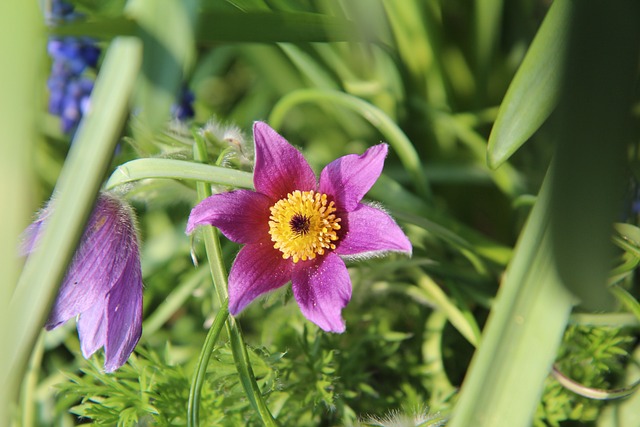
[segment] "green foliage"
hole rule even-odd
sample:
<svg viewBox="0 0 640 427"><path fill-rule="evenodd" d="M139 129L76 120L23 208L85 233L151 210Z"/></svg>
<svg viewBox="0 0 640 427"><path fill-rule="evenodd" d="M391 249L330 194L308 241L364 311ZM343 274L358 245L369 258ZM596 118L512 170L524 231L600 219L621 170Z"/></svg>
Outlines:
<svg viewBox="0 0 640 427"><path fill-rule="evenodd" d="M568 377L590 388L603 389L612 388L623 373L625 364L629 355L629 350L635 339L629 330L607 327L570 326L565 333L556 364L557 368ZM580 396L566 389L553 378L549 377L546 381L541 403L538 406L534 423L535 427L560 426L562 422L570 420L585 423L596 420L602 408L606 402Z"/></svg>
<svg viewBox="0 0 640 427"><path fill-rule="evenodd" d="M391 147L382 176L366 197L389 211L409 236L414 248L411 259L395 255L347 262L353 285L353 299L344 311L348 331L339 335L323 333L303 317L287 287L250 304L230 330L215 341L198 400L200 426L262 425L261 400L281 426L475 426L553 426L600 423L613 404L577 396L548 375L550 365L587 388L612 389L637 378L621 378L635 364L640 307L636 270L640 260L640 238L637 184L630 185L624 210L613 199L593 204L591 190L614 196L625 186L596 178L599 173L628 170L638 164L638 133L596 132L622 118L638 119L638 93L627 80L637 83L636 55L621 55L634 66L593 69L599 83L579 92L587 101L553 110L574 79L564 77L562 66L573 42L570 33L576 1L528 2L444 0L191 0L77 0L72 2L87 18L47 28L34 5L12 7L0 14L13 36L7 37L6 62L7 108L3 117L3 200L11 217L3 220L2 260L16 260L17 236L55 187L63 207L35 262L0 269L6 304L1 315L0 405L18 401L12 416L21 425L185 425L189 421L188 404L194 374L210 325L223 308L225 276L240 246L221 237L219 254L211 229L190 239L183 233L190 210L207 192L252 187L252 121L265 119L303 152L316 171L341 155L360 152L384 139ZM112 375L102 373L101 349L87 362L81 357L73 324L35 340L100 183L131 200L138 216L144 279L144 333L130 361ZM60 134L57 118L45 112L48 99L45 34L94 36L107 53L102 55L92 107L75 137ZM170 120L169 106L183 83L195 93L195 118L187 124ZM593 146L610 155L611 138L628 157L601 169L599 152L591 152L592 166L577 165ZM633 51L632 38L616 41L612 30L587 46L601 46L603 54ZM618 299L606 312L570 312L579 302L567 289L599 301ZM605 27L604 12L583 22L597 34ZM614 213L618 215L613 240L619 251L612 260L607 242ZM565 146L552 174L546 175L560 140ZM625 102L608 99L610 87L624 88ZM588 147L581 137L565 134L592 128ZM611 266L609 284L591 280ZM571 114L589 108L588 124ZM602 88L606 105L588 97ZM10 408L0 407L0 424L4 425ZM551 224L552 210L565 222ZM629 24L640 14L628 13Z"/></svg>

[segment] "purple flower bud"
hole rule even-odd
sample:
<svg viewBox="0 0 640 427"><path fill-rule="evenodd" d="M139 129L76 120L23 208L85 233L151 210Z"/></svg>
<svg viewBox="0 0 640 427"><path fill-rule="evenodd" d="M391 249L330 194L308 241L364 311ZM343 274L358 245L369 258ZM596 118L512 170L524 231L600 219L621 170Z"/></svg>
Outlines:
<svg viewBox="0 0 640 427"><path fill-rule="evenodd" d="M47 330L53 329L78 315L77 326L83 357L88 358L100 348L105 347L105 372L113 372L125 363L139 340L142 330L142 277L134 213L129 205L111 193L100 193L78 247L61 284L57 297L45 326ZM24 232L21 250L26 256L36 248L47 219L55 204L51 202L40 212L37 219Z"/></svg>

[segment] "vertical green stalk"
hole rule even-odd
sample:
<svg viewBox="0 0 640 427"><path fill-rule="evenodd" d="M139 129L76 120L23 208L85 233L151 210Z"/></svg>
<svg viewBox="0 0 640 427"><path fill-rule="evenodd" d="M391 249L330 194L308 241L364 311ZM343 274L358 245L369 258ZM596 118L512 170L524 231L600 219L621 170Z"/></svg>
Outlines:
<svg viewBox="0 0 640 427"><path fill-rule="evenodd" d="M226 324L232 352L241 383L250 402L259 415L265 426L274 427L278 425L265 403L253 372L246 347L242 337L240 328L233 317L229 316ZM210 227L203 227L203 234L207 256L215 288L221 305L228 300L227 281L227 276L223 262L222 253L217 229ZM196 145L194 145L194 160L199 161L206 161L206 148L202 140L196 137ZM206 183L198 182L197 187L198 196L201 201L212 194L210 188Z"/></svg>
<svg viewBox="0 0 640 427"><path fill-rule="evenodd" d="M528 427L543 390L544 381L550 371L563 335L575 299L566 289L558 274L557 261L553 254L550 220L550 176L541 190L538 199L517 245L484 331L481 345L473 358L449 427Z"/></svg>
<svg viewBox="0 0 640 427"><path fill-rule="evenodd" d="M228 300L224 300L222 305L215 318L214 322L207 335L197 364L189 394L187 413L187 427L195 427L199 425L199 420L200 398L202 387L204 383L206 374L207 366L221 331L229 315L228 306Z"/></svg>
<svg viewBox="0 0 640 427"><path fill-rule="evenodd" d="M42 234L38 249L30 255L11 299L8 310L3 311L2 325L10 324L12 328L2 331L0 368L0 402L12 402L17 398L19 386L36 339L40 332L80 236L110 161L128 112L128 104L140 66L141 46L136 38L120 38L113 41L107 52L92 95L92 110L81 123L55 189L55 207Z"/></svg>

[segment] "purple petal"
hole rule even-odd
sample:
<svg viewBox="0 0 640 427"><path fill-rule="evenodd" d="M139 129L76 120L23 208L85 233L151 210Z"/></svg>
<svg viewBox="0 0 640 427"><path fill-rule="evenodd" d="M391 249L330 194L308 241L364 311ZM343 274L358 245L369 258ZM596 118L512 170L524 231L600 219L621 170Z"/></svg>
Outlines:
<svg viewBox="0 0 640 427"><path fill-rule="evenodd" d="M283 260L281 252L273 248L271 242L245 245L240 251L231 269L229 276L229 310L231 314L235 315L241 311L258 296L282 286L290 280L293 268L293 262L289 260Z"/></svg>
<svg viewBox="0 0 640 427"><path fill-rule="evenodd" d="M371 206L359 204L356 209L343 216L341 224L344 231L334 252L339 255L374 255L389 251L396 251L411 254L412 246L406 235L389 215L381 210Z"/></svg>
<svg viewBox="0 0 640 427"><path fill-rule="evenodd" d="M41 236L42 228L46 216L48 216L48 212L43 211L43 212L39 218L28 226L20 236L21 242L19 252L21 256L26 256L32 252L38 246L39 240Z"/></svg>
<svg viewBox="0 0 640 427"><path fill-rule="evenodd" d="M254 185L257 191L277 200L284 198L289 193L295 190L306 191L315 190L317 186L315 176L311 168L300 152L290 144L281 136L265 123L257 121L254 125L255 156Z"/></svg>
<svg viewBox="0 0 640 427"><path fill-rule="evenodd" d="M237 190L232 192L216 194L205 199L192 209L186 229L188 235L199 225L212 225L219 228L224 235L231 240L238 243L254 243L265 239L269 240L269 227L268 223L270 213L269 208L273 203L270 198L262 194L247 190Z"/></svg>
<svg viewBox="0 0 640 427"><path fill-rule="evenodd" d="M113 372L126 362L140 338L142 331L142 285L140 261L138 257L131 257L123 273L118 282L111 290L108 296L106 317L107 329L105 345L105 362L104 366L106 372Z"/></svg>
<svg viewBox="0 0 640 427"><path fill-rule="evenodd" d="M129 258L133 256L138 256L137 240L134 227L131 221L130 213L119 200L111 196L100 196L84 232L80 245L70 265L62 284L46 325L46 328L50 330L92 307L105 297L121 275Z"/></svg>
<svg viewBox="0 0 640 427"><path fill-rule="evenodd" d="M105 314L106 302L101 300L79 315L77 326L82 353L85 358L88 358L104 345L106 334L106 327Z"/></svg>
<svg viewBox="0 0 640 427"><path fill-rule="evenodd" d="M292 280L292 290L301 310L305 317L326 331L342 333L345 329L345 323L341 316L341 311L347 304L351 297L351 281L346 267L343 261L334 253L330 253L313 261L306 261L296 264Z"/></svg>
<svg viewBox="0 0 640 427"><path fill-rule="evenodd" d="M380 144L370 148L359 156L354 154L344 156L333 161L321 171L319 192L332 196L338 207L349 212L356 208L358 204L380 176L388 149L387 144Z"/></svg>

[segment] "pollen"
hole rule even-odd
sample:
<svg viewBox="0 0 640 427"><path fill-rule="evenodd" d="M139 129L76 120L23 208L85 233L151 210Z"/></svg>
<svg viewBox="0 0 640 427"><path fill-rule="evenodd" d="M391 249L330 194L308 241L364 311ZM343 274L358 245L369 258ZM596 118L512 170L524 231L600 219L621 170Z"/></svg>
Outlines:
<svg viewBox="0 0 640 427"><path fill-rule="evenodd" d="M303 191L296 190L274 204L270 209L269 233L274 244L274 248L280 250L284 259L292 259L294 263L314 259L319 255L324 255L326 251L334 250L336 247L335 243L339 238L337 232L341 228L339 223L341 219L335 216L336 209L333 201L328 201L327 195L311 191Z"/></svg>

